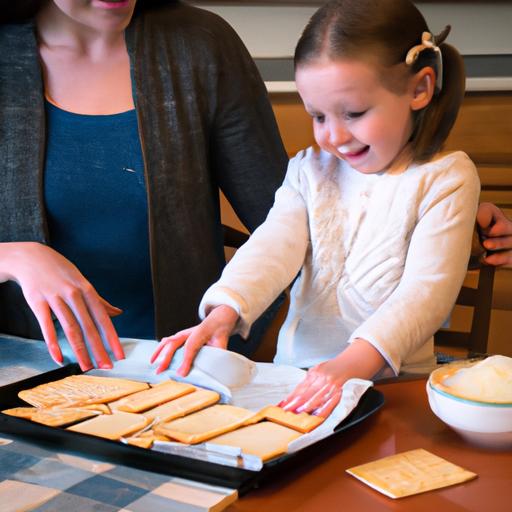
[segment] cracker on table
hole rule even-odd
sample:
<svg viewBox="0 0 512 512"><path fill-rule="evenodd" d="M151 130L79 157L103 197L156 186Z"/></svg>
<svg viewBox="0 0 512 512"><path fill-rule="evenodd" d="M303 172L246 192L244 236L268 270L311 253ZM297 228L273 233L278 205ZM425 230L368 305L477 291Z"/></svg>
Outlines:
<svg viewBox="0 0 512 512"><path fill-rule="evenodd" d="M477 475L423 449L416 449L387 457L348 469L347 472L378 491L392 498L399 498L465 482L474 479Z"/></svg>

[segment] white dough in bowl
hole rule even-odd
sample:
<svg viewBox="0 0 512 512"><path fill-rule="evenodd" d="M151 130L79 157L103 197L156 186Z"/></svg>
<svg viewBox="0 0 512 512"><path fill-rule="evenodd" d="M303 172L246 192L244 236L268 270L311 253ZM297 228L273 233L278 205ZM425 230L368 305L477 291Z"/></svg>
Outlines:
<svg viewBox="0 0 512 512"><path fill-rule="evenodd" d="M455 394L469 399L486 402L501 403L512 403L512 358L500 355L496 355L487 358L471 366L459 369L450 376L444 379L443 385Z"/></svg>

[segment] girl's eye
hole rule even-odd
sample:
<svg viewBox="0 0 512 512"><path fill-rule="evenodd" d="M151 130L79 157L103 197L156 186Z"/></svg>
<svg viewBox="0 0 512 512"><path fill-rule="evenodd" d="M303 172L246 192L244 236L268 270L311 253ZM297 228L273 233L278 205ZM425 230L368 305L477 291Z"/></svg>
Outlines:
<svg viewBox="0 0 512 512"><path fill-rule="evenodd" d="M362 117L366 112L367 111L362 111L360 112L347 112L345 113L345 117L348 119L356 119Z"/></svg>
<svg viewBox="0 0 512 512"><path fill-rule="evenodd" d="M313 115L313 117L314 121L321 124L322 123L325 121L325 116L323 115Z"/></svg>

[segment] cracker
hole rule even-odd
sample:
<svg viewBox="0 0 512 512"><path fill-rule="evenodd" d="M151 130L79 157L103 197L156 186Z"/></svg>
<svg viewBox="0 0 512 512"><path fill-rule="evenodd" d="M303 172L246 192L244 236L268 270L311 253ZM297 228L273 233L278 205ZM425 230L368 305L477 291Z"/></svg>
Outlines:
<svg viewBox="0 0 512 512"><path fill-rule="evenodd" d="M281 408L276 406L267 406L258 413L263 418L298 431L302 433L307 433L314 429L323 422L325 418L308 414L304 412L299 414L289 411L285 411Z"/></svg>
<svg viewBox="0 0 512 512"><path fill-rule="evenodd" d="M423 449L417 449L386 457L366 464L347 469L347 472L378 491L392 498L399 498L424 492L468 481L474 479L477 475L451 463Z"/></svg>
<svg viewBox="0 0 512 512"><path fill-rule="evenodd" d="M35 422L38 423L53 427L58 427L72 424L85 419L102 414L102 413L94 410L78 408L50 408L48 409L37 409L30 419Z"/></svg>
<svg viewBox="0 0 512 512"><path fill-rule="evenodd" d="M302 434L293 429L268 421L262 422L243 427L211 439L207 442L212 444L227 445L241 448L242 452L260 457L264 462L286 452L289 443L302 435Z"/></svg>
<svg viewBox="0 0 512 512"><path fill-rule="evenodd" d="M167 380L155 386L122 398L111 405L112 408L120 411L136 413L146 410L161 404L175 399L193 392L196 390L195 386L185 383L172 380Z"/></svg>
<svg viewBox="0 0 512 512"><path fill-rule="evenodd" d="M15 408L7 409L2 411L2 413L9 415L26 419L32 419L32 416L36 413L38 409L35 407L17 407Z"/></svg>
<svg viewBox="0 0 512 512"><path fill-rule="evenodd" d="M182 417L214 404L219 401L220 395L216 392L204 389L197 389L196 391L171 401L142 413L147 418L151 421L155 420L159 422L167 422L177 418Z"/></svg>
<svg viewBox="0 0 512 512"><path fill-rule="evenodd" d="M142 438L144 437L128 437L127 439L126 437L126 441L129 445L136 446L142 448L148 449L152 448L154 442L153 438L148 437Z"/></svg>
<svg viewBox="0 0 512 512"><path fill-rule="evenodd" d="M255 415L252 411L238 407L227 405L213 405L190 415L168 422L157 425L154 429L157 434L161 434L187 444L196 444L229 431L236 429L252 419Z"/></svg>
<svg viewBox="0 0 512 512"><path fill-rule="evenodd" d="M118 440L122 437L128 436L133 433L144 428L148 423L148 419L139 414L117 411L109 415L102 415L92 419L81 422L68 428L68 430L105 438L113 440Z"/></svg>
<svg viewBox="0 0 512 512"><path fill-rule="evenodd" d="M80 406L91 404L104 403L118 399L129 394L149 388L147 383L124 379L84 375L73 375L60 380L43 384L31 389L20 391L17 395L24 401L36 407L47 408L56 406L61 407Z"/></svg>

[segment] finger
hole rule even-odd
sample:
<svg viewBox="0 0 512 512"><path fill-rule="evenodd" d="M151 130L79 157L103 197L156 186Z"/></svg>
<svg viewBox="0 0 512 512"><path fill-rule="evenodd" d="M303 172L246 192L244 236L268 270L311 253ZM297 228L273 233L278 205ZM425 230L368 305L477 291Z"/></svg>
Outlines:
<svg viewBox="0 0 512 512"><path fill-rule="evenodd" d="M47 346L50 355L57 364L62 366L63 362L63 356L60 348L58 344L57 335L51 314L51 310L47 302L42 300L36 302L28 301L30 307L36 317L42 332L44 340Z"/></svg>
<svg viewBox="0 0 512 512"><path fill-rule="evenodd" d="M178 345L178 347L182 345L185 342L189 335L189 333L192 329L191 328L186 330L179 332L171 336L162 338L159 344L153 353L151 357L150 362L152 364L156 361L159 356L164 348L170 343L174 342L176 340L178 343L181 339L181 344Z"/></svg>
<svg viewBox="0 0 512 512"><path fill-rule="evenodd" d="M309 413L323 406L323 404L327 401L332 397L336 390L336 386L327 384L321 388L313 394L300 406L296 410L297 414L303 412Z"/></svg>
<svg viewBox="0 0 512 512"><path fill-rule="evenodd" d="M76 318L82 331L83 338L87 341L90 352L91 352L97 367L103 369L111 369L113 365L104 345L100 332L93 318L91 310L87 306L85 298L83 294L84 289L73 287L67 291L65 295L67 304ZM111 322L104 310L102 306L99 306L108 322ZM122 349L117 338L118 348L122 353ZM89 286L91 290L95 290L88 283L84 286ZM96 312L99 313L98 309Z"/></svg>
<svg viewBox="0 0 512 512"><path fill-rule="evenodd" d="M189 373L192 366L194 360L201 348L210 341L209 339L204 337L203 333L197 331L190 336L185 344L185 348L182 362L180 366L177 371L178 374L184 377Z"/></svg>
<svg viewBox="0 0 512 512"><path fill-rule="evenodd" d="M93 365L83 337L82 330L75 316L64 300L59 297L55 297L50 303L50 306L56 317L62 327L64 334L76 357L82 371L87 371L93 368Z"/></svg>
<svg viewBox="0 0 512 512"><path fill-rule="evenodd" d="M284 404L281 407L286 411L291 411L296 412L309 400L313 397L316 392L317 388L314 384L308 385L303 384L298 386L290 396L286 399Z"/></svg>
<svg viewBox="0 0 512 512"><path fill-rule="evenodd" d="M481 203L478 209L477 214L477 222L479 226L482 230L486 230L492 225L497 208L493 204L489 203Z"/></svg>
<svg viewBox="0 0 512 512"><path fill-rule="evenodd" d="M504 251L502 252L497 252L489 255L483 258L483 262L489 265L500 267L500 266L507 267L512 267L512 251Z"/></svg>
<svg viewBox="0 0 512 512"><path fill-rule="evenodd" d="M483 243L484 248L490 250L495 250L512 249L512 236L501 236L499 237L486 239Z"/></svg>
<svg viewBox="0 0 512 512"><path fill-rule="evenodd" d="M91 319L95 328L93 334L96 341L99 345L100 356L106 355L108 364L112 365L107 353L104 348L103 340L105 340L112 351L116 359L120 360L125 358L124 351L116 331L104 304L105 303L112 308L107 302L100 298L91 286L91 290L87 291L84 297L86 307L90 314L86 316ZM98 333L101 332L103 336L98 339L94 333ZM94 348L91 344L91 348L94 352ZM106 361L102 359L103 363Z"/></svg>
<svg viewBox="0 0 512 512"><path fill-rule="evenodd" d="M185 340L181 338L177 339L173 339L167 342L165 347L165 351L163 353L163 357L161 362L156 371L158 375L169 367L170 363L174 356L176 351L182 346Z"/></svg>
<svg viewBox="0 0 512 512"><path fill-rule="evenodd" d="M114 306L107 301L105 299L98 295L98 297L100 301L106 310L107 314L112 317L115 316L121 315L123 311L122 309L115 306Z"/></svg>
<svg viewBox="0 0 512 512"><path fill-rule="evenodd" d="M327 418L332 412L338 404L340 402L342 394L342 390L339 390L333 394L323 405L314 411L313 410L313 415L321 416L322 417Z"/></svg>

